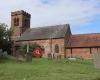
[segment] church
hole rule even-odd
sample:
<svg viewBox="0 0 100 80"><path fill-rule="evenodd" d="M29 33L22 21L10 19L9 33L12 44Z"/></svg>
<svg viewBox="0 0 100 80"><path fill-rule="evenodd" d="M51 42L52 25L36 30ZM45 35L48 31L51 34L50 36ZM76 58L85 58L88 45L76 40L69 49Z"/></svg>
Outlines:
<svg viewBox="0 0 100 80"><path fill-rule="evenodd" d="M12 38L10 39L12 39L14 43L13 48L14 53L16 54L16 47L23 44L31 44L36 43L43 47L44 47L45 51L44 57L47 57L47 54L50 53L53 55L53 54L57 53L61 54L62 59L63 58L70 57L81 57L87 59L91 59L93 54L98 53L100 50L100 33L83 34L79 34L75 35L71 33L70 25L69 24L65 24L49 26L40 27L32 28L30 26L31 19L31 15L28 13L22 10L20 11L11 12L11 28L13 31Z"/></svg>

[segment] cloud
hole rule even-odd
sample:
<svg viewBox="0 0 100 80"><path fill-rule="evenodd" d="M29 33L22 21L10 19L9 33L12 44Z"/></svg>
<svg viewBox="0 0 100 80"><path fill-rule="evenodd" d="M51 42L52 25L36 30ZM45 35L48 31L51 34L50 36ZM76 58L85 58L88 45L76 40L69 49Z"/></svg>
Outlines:
<svg viewBox="0 0 100 80"><path fill-rule="evenodd" d="M10 13L11 11L20 10L24 9L25 10L29 12L30 14L31 12L32 17L31 22L32 27L39 26L53 25L57 24L70 23L72 25L84 25L91 22L91 21L96 18L94 18L95 15L99 15L100 17L100 8L99 3L100 5L100 0L10 0L8 3L8 0L3 0L1 4L0 2L0 10L3 12L0 12L0 21L2 21L8 24L10 24Z"/></svg>

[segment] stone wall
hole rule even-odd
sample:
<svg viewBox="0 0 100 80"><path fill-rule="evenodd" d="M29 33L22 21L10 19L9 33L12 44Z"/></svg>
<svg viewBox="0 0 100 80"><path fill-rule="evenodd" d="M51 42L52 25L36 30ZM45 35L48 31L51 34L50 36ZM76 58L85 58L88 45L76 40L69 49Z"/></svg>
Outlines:
<svg viewBox="0 0 100 80"><path fill-rule="evenodd" d="M66 56L69 57L81 57L85 59L91 59L93 54L97 53L98 51L99 53L100 48L74 48L70 49L66 49Z"/></svg>

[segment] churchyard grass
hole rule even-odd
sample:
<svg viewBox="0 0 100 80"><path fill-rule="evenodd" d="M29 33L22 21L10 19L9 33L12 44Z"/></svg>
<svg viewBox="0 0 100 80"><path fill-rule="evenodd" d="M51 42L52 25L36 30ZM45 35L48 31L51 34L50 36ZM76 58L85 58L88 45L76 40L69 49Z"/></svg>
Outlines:
<svg viewBox="0 0 100 80"><path fill-rule="evenodd" d="M38 59L33 59L31 63L25 63L27 62L21 63L17 63L15 59L10 57L10 60L9 58L0 60L0 80L100 80L100 71L99 69L95 69L93 64L92 61L92 60L77 61L71 62L66 62L66 60L64 59L60 61L62 62L57 62L54 60L42 59L44 58Z"/></svg>

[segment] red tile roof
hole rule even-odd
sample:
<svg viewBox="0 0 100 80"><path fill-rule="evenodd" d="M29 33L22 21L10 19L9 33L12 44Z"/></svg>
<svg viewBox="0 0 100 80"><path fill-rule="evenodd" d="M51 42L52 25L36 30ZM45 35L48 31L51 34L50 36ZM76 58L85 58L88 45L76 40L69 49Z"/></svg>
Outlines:
<svg viewBox="0 0 100 80"><path fill-rule="evenodd" d="M100 47L100 33L95 33L93 34L82 34L76 35L72 35L67 46L67 48L80 47Z"/></svg>

